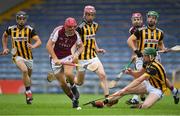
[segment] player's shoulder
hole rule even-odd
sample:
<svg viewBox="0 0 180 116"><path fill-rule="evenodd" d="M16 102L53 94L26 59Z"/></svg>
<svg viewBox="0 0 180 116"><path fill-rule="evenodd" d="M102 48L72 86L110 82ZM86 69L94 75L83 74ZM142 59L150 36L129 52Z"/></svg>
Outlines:
<svg viewBox="0 0 180 116"><path fill-rule="evenodd" d="M31 30L35 29L30 25L25 25L25 28L29 28Z"/></svg>
<svg viewBox="0 0 180 116"><path fill-rule="evenodd" d="M144 30L148 28L147 26L143 26L137 29L140 30L138 31Z"/></svg>
<svg viewBox="0 0 180 116"><path fill-rule="evenodd" d="M160 29L156 27L156 31L157 30L163 33L164 32Z"/></svg>
<svg viewBox="0 0 180 116"><path fill-rule="evenodd" d="M81 21L81 23L77 26L80 28L84 27L86 24L86 22L85 21Z"/></svg>
<svg viewBox="0 0 180 116"><path fill-rule="evenodd" d="M8 26L8 30L9 29L17 28L17 25L12 25Z"/></svg>
<svg viewBox="0 0 180 116"><path fill-rule="evenodd" d="M93 20L93 24L98 25L98 23L94 21Z"/></svg>
<svg viewBox="0 0 180 116"><path fill-rule="evenodd" d="M54 32L61 30L63 27L63 25L61 25L56 27L55 27L53 31Z"/></svg>

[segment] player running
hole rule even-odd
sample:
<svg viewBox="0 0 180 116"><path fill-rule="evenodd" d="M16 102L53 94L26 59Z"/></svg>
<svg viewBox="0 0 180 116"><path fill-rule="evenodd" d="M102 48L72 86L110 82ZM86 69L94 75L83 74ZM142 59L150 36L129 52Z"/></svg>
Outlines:
<svg viewBox="0 0 180 116"><path fill-rule="evenodd" d="M102 87L104 91L104 95L106 98L109 94L109 91L107 83L107 78L105 73L104 68L101 62L97 56L97 53L103 53L107 52L103 49L100 49L97 44L95 36L96 36L97 31L99 27L98 23L94 22L94 20L96 12L95 7L90 5L86 5L88 6L85 6L84 11L83 19L82 23L78 26L77 30L81 37L84 47L84 51L80 54L79 59L79 64L84 65L82 64L86 64L90 62L93 63L95 62L95 65L98 65L98 69L95 72L98 76L102 85ZM78 71L76 76L75 81L77 85L81 85L84 83L85 73L86 69L84 68L78 68Z"/></svg>
<svg viewBox="0 0 180 116"><path fill-rule="evenodd" d="M39 47L41 45L41 41L34 28L33 29L30 25L26 25L27 20L28 16L27 16L26 12L22 11L18 11L16 15L16 20L17 24L12 26L9 26L5 32L3 33L2 40L3 50L3 54L6 55L9 53L9 49L7 47L8 40L8 36L11 36L13 53L13 58L12 56L13 61L20 70L22 74L22 77L25 88L26 103L28 104L32 104L33 96L32 98L31 83L31 77L33 66L33 60L32 49ZM32 44L32 40L36 41L34 42L36 43Z"/></svg>
<svg viewBox="0 0 180 116"><path fill-rule="evenodd" d="M76 20L73 18L70 17L66 19L64 24L65 25L56 27L52 33L47 43L46 47L51 57L50 58L51 65L53 72L65 94L72 100L72 106L73 108L77 108L79 104L79 100L78 102L79 97L79 93L74 82L74 76L73 72L74 66L64 65L61 64L65 62L68 63L77 63L77 62L79 55L83 50L83 45L79 35L75 30L77 26ZM76 51L73 53L71 53L71 48L74 47L75 45ZM68 86L67 81L70 83L70 87Z"/></svg>

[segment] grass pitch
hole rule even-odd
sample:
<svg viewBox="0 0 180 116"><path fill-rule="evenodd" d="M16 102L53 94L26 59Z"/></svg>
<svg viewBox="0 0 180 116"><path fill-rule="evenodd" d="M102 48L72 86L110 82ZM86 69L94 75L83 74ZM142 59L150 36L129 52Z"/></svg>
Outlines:
<svg viewBox="0 0 180 116"><path fill-rule="evenodd" d="M131 109L128 107L130 106L125 104L125 101L130 98L130 96L124 97L120 100L118 104L110 108L107 107L103 108L95 108L90 105L86 106L82 106L82 104L95 99L103 97L102 95L92 95L82 94L80 100L80 105L82 108L81 110L77 110L70 107L72 107L71 101L64 95L66 94L33 94L33 99L34 97L33 104L28 106L25 102L25 96L21 94L18 95L0 95L0 115L52 115L180 115L180 104L175 105L172 96L164 96L163 99L156 103L152 108L148 109L138 110L140 109Z"/></svg>

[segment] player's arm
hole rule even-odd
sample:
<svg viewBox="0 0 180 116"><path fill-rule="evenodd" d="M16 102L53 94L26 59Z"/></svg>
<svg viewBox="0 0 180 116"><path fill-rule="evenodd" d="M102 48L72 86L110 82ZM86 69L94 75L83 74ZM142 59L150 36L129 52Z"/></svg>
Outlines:
<svg viewBox="0 0 180 116"><path fill-rule="evenodd" d="M32 49L35 48L39 47L42 43L39 36L37 35L34 29L33 29L30 36L35 42L33 45L30 43L27 44L28 47Z"/></svg>
<svg viewBox="0 0 180 116"><path fill-rule="evenodd" d="M168 49L166 48L163 41L164 36L163 32L160 37L160 40L158 44L158 47L161 51L166 52L167 52Z"/></svg>
<svg viewBox="0 0 180 116"><path fill-rule="evenodd" d="M105 53L107 51L104 49L102 49L98 47L96 40L95 41L95 51L98 53Z"/></svg>
<svg viewBox="0 0 180 116"><path fill-rule="evenodd" d="M55 47L53 47L55 44L56 43L51 40L53 39L49 39L46 45L46 48L49 54L51 55L52 59L55 59L53 60L58 59L55 53L53 48Z"/></svg>
<svg viewBox="0 0 180 116"><path fill-rule="evenodd" d="M138 50L137 46L136 42L137 44L137 37L138 39L140 35L140 31L139 30L135 30L137 31L129 37L127 41L128 46L131 48L138 57L142 57L142 53Z"/></svg>
<svg viewBox="0 0 180 116"><path fill-rule="evenodd" d="M134 78L138 78L142 75L144 74L145 70L144 68L141 68L139 71L133 70L129 68L129 69L126 70L125 73L130 75L134 77Z"/></svg>
<svg viewBox="0 0 180 116"><path fill-rule="evenodd" d="M137 40L136 36L133 34L128 38L127 42L128 46L134 51L137 50L136 42Z"/></svg>
<svg viewBox="0 0 180 116"><path fill-rule="evenodd" d="M2 41L3 51L3 55L7 55L9 51L8 47L7 49L8 39L8 35L7 31L5 31L2 36Z"/></svg>
<svg viewBox="0 0 180 116"><path fill-rule="evenodd" d="M58 64L62 64L61 63L60 59L59 61L58 58L55 53L54 51L54 47L56 40L57 42L58 35L58 31L57 31L53 33L52 33L46 45L46 48L52 59L53 59L54 63Z"/></svg>
<svg viewBox="0 0 180 116"><path fill-rule="evenodd" d="M76 33L77 37L77 41L76 42L73 46L71 50L72 51L73 61L75 63L77 63L79 55L83 52L84 48L82 41L78 33Z"/></svg>

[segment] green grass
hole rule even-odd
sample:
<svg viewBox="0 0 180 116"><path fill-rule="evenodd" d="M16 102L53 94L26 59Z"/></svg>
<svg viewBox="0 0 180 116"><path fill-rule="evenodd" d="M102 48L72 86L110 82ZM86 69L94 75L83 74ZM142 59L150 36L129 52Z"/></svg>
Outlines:
<svg viewBox="0 0 180 116"><path fill-rule="evenodd" d="M155 104L152 108L148 109L138 110L140 109L130 109L129 106L124 103L130 96L125 97L120 100L118 104L110 108L107 107L103 108L99 108L99 109L91 107L91 105L87 106L82 106L82 104L92 100L95 99L103 97L99 95L88 95L82 94L80 100L80 105L82 108L82 110L78 110L71 108L71 101L63 94L35 94L33 95L34 99L32 105L29 105L25 104L25 99L24 95L20 94L18 95L0 95L0 115L180 115L180 104L176 105L174 104L173 99L171 96L166 96L161 100Z"/></svg>

